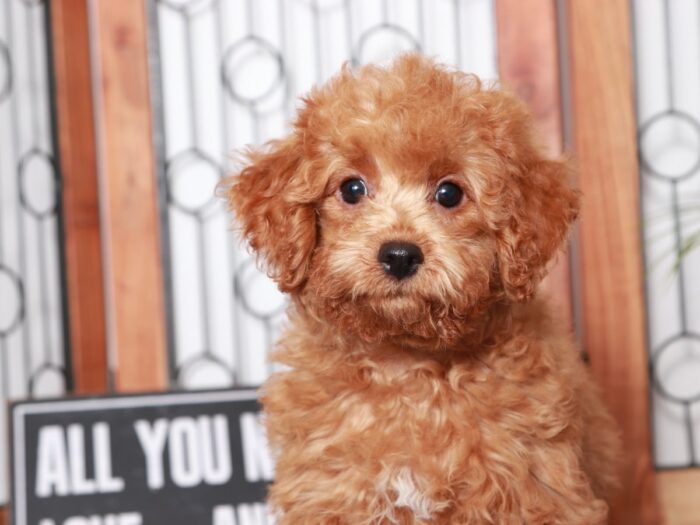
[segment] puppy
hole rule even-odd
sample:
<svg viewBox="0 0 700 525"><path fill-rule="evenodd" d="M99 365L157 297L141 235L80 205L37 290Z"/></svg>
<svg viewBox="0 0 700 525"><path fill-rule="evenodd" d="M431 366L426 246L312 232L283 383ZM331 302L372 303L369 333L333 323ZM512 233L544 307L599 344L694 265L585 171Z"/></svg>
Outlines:
<svg viewBox="0 0 700 525"><path fill-rule="evenodd" d="M335 78L306 97L290 136L247 154L246 166L228 182L227 195L244 235L280 289L290 294L289 326L272 357L286 367L271 377L262 389L268 437L276 458L276 478L269 497L282 525L459 524L605 524L608 510L605 500L614 484L614 466L620 450L616 430L571 340L534 295L548 263L562 245L579 208L579 194L569 186L566 163L544 157L533 136L531 119L524 105L509 94L482 86L477 78L408 54L387 67L344 68Z"/></svg>

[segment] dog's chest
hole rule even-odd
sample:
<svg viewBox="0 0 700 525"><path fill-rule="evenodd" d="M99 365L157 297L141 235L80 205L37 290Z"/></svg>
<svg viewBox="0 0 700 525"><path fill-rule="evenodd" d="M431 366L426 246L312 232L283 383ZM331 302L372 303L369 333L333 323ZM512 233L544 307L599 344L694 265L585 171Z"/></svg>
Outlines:
<svg viewBox="0 0 700 525"><path fill-rule="evenodd" d="M447 372L434 365L407 367L395 366L376 368L359 377L344 373L334 378L292 370L279 376L268 386L268 428L272 430L285 461L294 464L305 460L297 455L301 449L308 461L306 468L317 469L321 477L331 480L346 477L348 486L356 487L351 493L364 494L371 507L379 509L391 523L439 524L453 509L455 500L466 501L473 494L488 493L496 488L516 500L520 484L529 476L528 453L563 430L571 419L575 404L571 387L548 372L520 373L484 364L480 366L453 367Z"/></svg>
<svg viewBox="0 0 700 525"><path fill-rule="evenodd" d="M371 389L361 395L349 395L344 418L334 449L346 452L354 465L362 464L361 470L366 472L378 499L385 501L384 511L389 518L389 522L404 523L399 517L407 511L415 520L404 522L417 524L432 523L452 507L451 499L460 489L454 485L464 483L454 472L463 471L468 459L478 448L483 440L483 424L471 403L468 394L443 387L414 384L409 387Z"/></svg>
<svg viewBox="0 0 700 525"><path fill-rule="evenodd" d="M493 379L482 384L452 385L440 381L398 386L393 391L389 388L359 395L348 405L347 430L355 433L364 450L361 461L376 466L374 488L380 497L386 500L389 512L409 511L416 520L405 523L442 523L441 518L453 508L454 498L467 499L474 493L497 485L517 499L518 485L526 476L527 466L520 471L512 470L514 465L523 465L522 453L541 443L540 428L544 428L532 414L537 412L548 422L557 411L556 407L535 401L529 388L525 386L517 392ZM479 489L474 480L482 485Z"/></svg>

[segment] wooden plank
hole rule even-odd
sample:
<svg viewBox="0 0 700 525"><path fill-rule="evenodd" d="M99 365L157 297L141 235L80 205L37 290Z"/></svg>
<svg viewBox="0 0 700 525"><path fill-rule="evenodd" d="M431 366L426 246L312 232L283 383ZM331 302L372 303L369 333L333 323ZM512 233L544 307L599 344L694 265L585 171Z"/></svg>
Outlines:
<svg viewBox="0 0 700 525"><path fill-rule="evenodd" d="M556 6L554 1L544 2L540 0L496 0L496 15L498 46L498 62L500 79L504 86L514 91L529 104L544 144L552 155L560 155L563 149L562 113L560 91L560 79ZM550 297L555 311L568 326L573 327L573 318L570 261L568 250L559 256L541 286L541 290Z"/></svg>
<svg viewBox="0 0 700 525"><path fill-rule="evenodd" d="M109 318L116 365L115 386L120 391L163 389L167 387L167 366L163 282L157 203L157 192L148 69L146 0L93 2L94 31L100 75L99 134L102 156L103 200L108 252Z"/></svg>
<svg viewBox="0 0 700 525"><path fill-rule="evenodd" d="M651 456L648 371L645 335L645 323L639 199L639 174L637 160L629 4L627 0L598 0L566 3L570 58L573 143L579 166L579 178L584 197L580 228L580 260L583 333L593 372L603 388L607 402L622 428L625 453L622 472L623 487L613 504L611 524L658 525L660 521Z"/></svg>
<svg viewBox="0 0 700 525"><path fill-rule="evenodd" d="M86 0L66 0L50 4L54 78L58 142L63 198L64 243L70 330L73 391L78 394L99 393L106 391L108 386L106 331L97 172L97 158L94 128L91 69L89 50L89 21Z"/></svg>
<svg viewBox="0 0 700 525"><path fill-rule="evenodd" d="M700 521L700 499L698 491L700 484L700 468L683 470L664 471L656 473L659 492L659 497L663 511L666 525L697 525Z"/></svg>

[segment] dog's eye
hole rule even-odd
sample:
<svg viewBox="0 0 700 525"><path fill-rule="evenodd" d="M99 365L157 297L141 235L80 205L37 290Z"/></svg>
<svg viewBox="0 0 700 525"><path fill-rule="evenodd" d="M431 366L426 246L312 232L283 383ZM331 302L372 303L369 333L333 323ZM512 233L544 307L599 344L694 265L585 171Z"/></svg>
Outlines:
<svg viewBox="0 0 700 525"><path fill-rule="evenodd" d="M345 180L340 186L340 190L342 198L346 203L353 204L358 203L363 196L367 195L367 189L363 180L358 178Z"/></svg>
<svg viewBox="0 0 700 525"><path fill-rule="evenodd" d="M456 206L462 201L463 193L459 186L450 182L443 182L438 187L435 194L435 199L442 207L451 208Z"/></svg>

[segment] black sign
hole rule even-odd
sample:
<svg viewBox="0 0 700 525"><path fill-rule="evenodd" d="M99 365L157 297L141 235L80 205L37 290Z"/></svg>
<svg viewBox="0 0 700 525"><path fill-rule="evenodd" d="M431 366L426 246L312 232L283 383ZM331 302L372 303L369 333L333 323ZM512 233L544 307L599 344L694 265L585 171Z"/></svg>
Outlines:
<svg viewBox="0 0 700 525"><path fill-rule="evenodd" d="M254 391L222 391L91 398L17 403L12 408L12 524L19 525L267 525L273 522L263 502L273 469L260 421L260 409Z"/></svg>

